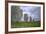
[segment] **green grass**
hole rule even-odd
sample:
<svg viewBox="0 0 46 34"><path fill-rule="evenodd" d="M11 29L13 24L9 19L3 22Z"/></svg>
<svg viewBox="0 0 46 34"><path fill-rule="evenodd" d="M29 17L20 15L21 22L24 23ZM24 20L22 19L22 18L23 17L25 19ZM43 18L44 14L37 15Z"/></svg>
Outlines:
<svg viewBox="0 0 46 34"><path fill-rule="evenodd" d="M40 22L38 21L34 21L32 22L12 22L11 25L12 28L18 28L29 27L40 27Z"/></svg>

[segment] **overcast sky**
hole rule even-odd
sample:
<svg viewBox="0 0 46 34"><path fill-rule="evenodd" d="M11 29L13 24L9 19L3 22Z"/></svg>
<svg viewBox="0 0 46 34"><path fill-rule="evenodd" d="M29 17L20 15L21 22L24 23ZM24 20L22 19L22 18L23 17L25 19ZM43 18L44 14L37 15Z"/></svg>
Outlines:
<svg viewBox="0 0 46 34"><path fill-rule="evenodd" d="M38 6L20 6L20 9L24 10L23 11L23 13L27 13L28 15L29 16L30 16L34 19L38 19L39 21L40 17L40 13L41 9L40 11L41 8Z"/></svg>

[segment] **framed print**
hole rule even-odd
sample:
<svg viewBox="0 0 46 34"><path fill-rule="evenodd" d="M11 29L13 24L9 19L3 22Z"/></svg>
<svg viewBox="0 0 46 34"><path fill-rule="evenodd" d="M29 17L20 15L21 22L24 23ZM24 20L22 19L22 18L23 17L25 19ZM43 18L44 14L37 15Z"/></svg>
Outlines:
<svg viewBox="0 0 46 34"><path fill-rule="evenodd" d="M6 28L5 26L6 30L5 28L6 33L14 33L27 32L33 32L44 31L44 20L45 22L44 18L45 20L44 16L45 18L44 13L45 15L44 11L45 13L44 8L44 3L34 2L26 2L14 1L8 1L6 5L8 6L6 7L5 11L6 9L5 14L5 18L6 16L5 21L6 23L5 24Z"/></svg>

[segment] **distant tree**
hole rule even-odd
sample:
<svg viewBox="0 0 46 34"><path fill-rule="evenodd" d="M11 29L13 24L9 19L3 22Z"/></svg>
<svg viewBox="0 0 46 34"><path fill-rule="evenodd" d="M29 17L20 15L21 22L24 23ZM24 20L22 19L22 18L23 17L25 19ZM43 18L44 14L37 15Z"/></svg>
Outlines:
<svg viewBox="0 0 46 34"><path fill-rule="evenodd" d="M22 9L20 9L20 6L11 6L11 17L13 21L20 21L20 20L22 16Z"/></svg>

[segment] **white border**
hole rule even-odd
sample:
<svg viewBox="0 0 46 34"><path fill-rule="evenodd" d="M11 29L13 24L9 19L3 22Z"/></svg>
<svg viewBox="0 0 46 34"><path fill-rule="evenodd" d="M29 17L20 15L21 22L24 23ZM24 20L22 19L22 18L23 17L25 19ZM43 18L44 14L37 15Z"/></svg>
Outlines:
<svg viewBox="0 0 46 34"><path fill-rule="evenodd" d="M36 4L38 5L34 4L28 4L16 3L8 3L8 30L9 32L14 31L20 31L31 30L42 30L43 28L43 5L40 5ZM11 28L11 7L12 5L17 6L17 5L20 6L40 6L41 8L41 27L37 27L25 28Z"/></svg>

